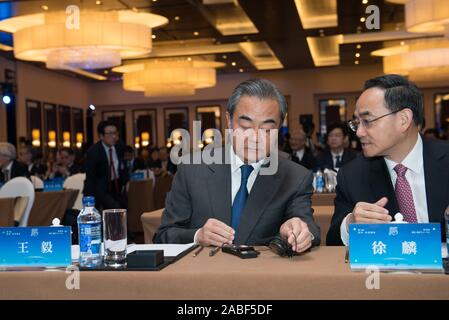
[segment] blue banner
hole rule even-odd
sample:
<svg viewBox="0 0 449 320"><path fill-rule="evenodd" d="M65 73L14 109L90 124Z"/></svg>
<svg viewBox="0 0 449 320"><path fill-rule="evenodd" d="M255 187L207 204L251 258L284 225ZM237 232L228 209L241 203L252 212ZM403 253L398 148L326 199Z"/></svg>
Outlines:
<svg viewBox="0 0 449 320"><path fill-rule="evenodd" d="M351 269L365 269L369 267L377 267L382 270L442 270L441 242L441 235L440 224L436 223L420 224L409 224L405 223L401 224L389 223L391 224L349 224L349 250Z"/></svg>

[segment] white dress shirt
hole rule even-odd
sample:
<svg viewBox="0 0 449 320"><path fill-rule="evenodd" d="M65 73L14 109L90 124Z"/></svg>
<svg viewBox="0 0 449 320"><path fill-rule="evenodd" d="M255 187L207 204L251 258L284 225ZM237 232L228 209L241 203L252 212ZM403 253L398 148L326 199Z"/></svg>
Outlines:
<svg viewBox="0 0 449 320"><path fill-rule="evenodd" d="M302 149L295 152L294 155L299 159L297 160L302 161L303 155L304 157L305 150L303 147Z"/></svg>
<svg viewBox="0 0 449 320"><path fill-rule="evenodd" d="M2 170L5 176L4 177L5 182L9 181L11 176L11 172L13 163L13 161L10 161L8 165L3 169ZM6 173L7 175L7 176L5 175Z"/></svg>
<svg viewBox="0 0 449 320"><path fill-rule="evenodd" d="M425 183L425 179L423 159L423 145L421 136L418 135L417 141L414 147L401 163L403 165L408 168L405 175L406 178L411 187L414 203L418 223L428 223L429 221ZM397 174L394 168L398 163L388 159L384 158L386 164L389 172L393 187L396 185ZM346 223L347 215L340 226L341 238L344 244L348 246L349 240L349 235L346 227Z"/></svg>
<svg viewBox="0 0 449 320"><path fill-rule="evenodd" d="M112 158L116 175L115 175L118 180L119 176L119 162L115 146L109 147L103 143L102 144L106 153L108 161L108 166L109 166L111 162L110 159L109 149L112 148ZM113 180L114 180L112 173L110 173L111 175L110 179Z"/></svg>
<svg viewBox="0 0 449 320"><path fill-rule="evenodd" d="M231 204L233 204L235 198L237 193L240 188L241 182L241 172L240 167L245 164L240 157L236 155L232 146L230 148L231 174ZM253 163L249 164L255 169L251 173L248 179L247 186L248 194L250 194L252 188L260 170L262 165L268 160L265 158L261 160L260 159L257 163ZM197 235L199 229L195 233L194 238L194 242L197 243Z"/></svg>
<svg viewBox="0 0 449 320"><path fill-rule="evenodd" d="M342 161L344 150L343 150L339 153L338 154L331 151L331 153L333 161L333 168L335 168L336 170L340 169L336 167L337 160L337 156L341 157L340 158L340 163L342 163Z"/></svg>

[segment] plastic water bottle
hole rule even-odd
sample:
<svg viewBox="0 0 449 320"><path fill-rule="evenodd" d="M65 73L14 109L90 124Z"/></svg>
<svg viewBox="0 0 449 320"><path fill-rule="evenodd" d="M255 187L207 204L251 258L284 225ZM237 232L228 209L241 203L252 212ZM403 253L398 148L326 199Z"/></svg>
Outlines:
<svg viewBox="0 0 449 320"><path fill-rule="evenodd" d="M321 193L323 192L325 187L325 183L323 174L321 170L318 170L316 173L316 178L315 185L316 183L315 190L316 192Z"/></svg>
<svg viewBox="0 0 449 320"><path fill-rule="evenodd" d="M95 206L95 201L94 197L83 197L83 208L77 218L79 242L80 248L79 263L81 267L95 267L102 263L101 248L102 235L101 230L102 221L101 216Z"/></svg>

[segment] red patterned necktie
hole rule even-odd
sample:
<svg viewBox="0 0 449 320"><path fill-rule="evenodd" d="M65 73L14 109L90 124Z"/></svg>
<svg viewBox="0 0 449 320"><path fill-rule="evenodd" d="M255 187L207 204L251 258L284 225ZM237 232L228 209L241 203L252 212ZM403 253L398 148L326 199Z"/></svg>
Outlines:
<svg viewBox="0 0 449 320"><path fill-rule="evenodd" d="M114 182L114 186L116 193L119 193L119 189L118 185L117 176L114 164L113 157L113 150L111 146L109 149L109 156L111 175L112 179Z"/></svg>
<svg viewBox="0 0 449 320"><path fill-rule="evenodd" d="M410 185L405 176L406 172L409 169L401 164L397 164L394 168L397 174L397 178L395 186L395 190L396 198L398 202L400 212L403 216L405 221L411 223L417 223L417 217L414 202L412 191Z"/></svg>

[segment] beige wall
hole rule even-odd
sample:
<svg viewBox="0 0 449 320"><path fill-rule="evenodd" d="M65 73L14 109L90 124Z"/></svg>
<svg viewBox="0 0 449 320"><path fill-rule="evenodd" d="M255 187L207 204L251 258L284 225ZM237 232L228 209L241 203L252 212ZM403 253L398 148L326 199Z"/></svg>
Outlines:
<svg viewBox="0 0 449 320"><path fill-rule="evenodd" d="M142 93L126 92L122 89L120 82L110 83L96 83L90 87L92 100L96 105L100 106L99 110L106 110L111 108L107 105L120 105L121 110L126 105L137 104L158 109L158 130L159 144L163 144L162 136L163 130L163 107L168 106L190 106L190 123L194 116L195 106L211 100L226 100L236 85L242 81L254 77L262 77L273 81L284 94L290 97L289 116L289 126L294 128L298 126L300 114L312 113L317 129L319 124L319 114L317 96L338 97L344 96L348 98L348 107L347 118L351 117L355 107L355 99L359 95L365 80L382 74L382 69L380 65L373 65L369 66L339 67L299 70L262 72L255 74L247 74L223 75L218 77L216 88L198 90L196 95L188 97L154 98L145 98ZM423 92L425 105L425 115L428 127L434 127L433 96L435 92L449 92L449 85L444 83L417 83ZM132 116L130 110L128 118L128 143L132 143ZM95 122L99 121L98 115ZM431 87L442 87L436 89Z"/></svg>
<svg viewBox="0 0 449 320"><path fill-rule="evenodd" d="M17 67L18 95L17 100L17 137L26 136L27 132L26 123L26 99L30 99L39 101L81 108L86 108L89 103L89 82L48 70L36 67L29 64L18 62Z"/></svg>
<svg viewBox="0 0 449 320"><path fill-rule="evenodd" d="M317 96L339 97L346 93L350 98L348 102L348 118L353 113L355 98L359 93L366 79L382 74L381 65L324 68L284 71L270 71L251 74L245 73L219 76L217 80L217 86L213 88L198 90L196 95L183 97L151 98L144 97L142 93L127 92L122 89L121 82L96 82L84 81L74 77L64 75L27 64L19 62L15 64L9 61L0 58L0 80L3 75L3 69L6 65L12 68L16 65L18 85L17 109L18 137L26 135L26 117L25 100L29 99L85 108L91 103L98 107L94 125L100 120L102 111L113 109L127 109L127 143L132 144L132 108L157 108L157 113L158 145L164 144L164 130L163 107L189 107L189 119L190 125L195 116L195 106L218 102L225 108L225 102L236 85L242 81L254 77L262 77L273 81L284 94L290 97L289 118L289 126L294 127L298 126L299 114L313 113L315 125L319 125ZM436 92L449 92L449 85L445 83L417 83L424 93L425 109L425 116L429 127L434 126L433 97ZM6 140L4 107L0 105L0 140Z"/></svg>

